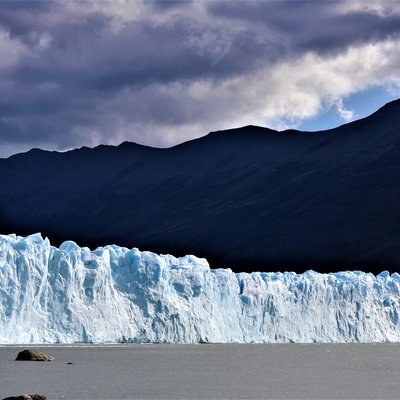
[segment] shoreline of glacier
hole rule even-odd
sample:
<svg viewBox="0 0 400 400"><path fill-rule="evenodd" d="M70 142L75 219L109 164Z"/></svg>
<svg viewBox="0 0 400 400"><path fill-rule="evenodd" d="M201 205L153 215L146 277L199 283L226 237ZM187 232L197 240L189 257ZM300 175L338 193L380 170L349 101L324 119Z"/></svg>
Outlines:
<svg viewBox="0 0 400 400"><path fill-rule="evenodd" d="M0 344L34 343L38 344L79 343L273 343L400 342L400 324L398 311L400 304L400 274L384 272L378 275L356 271L325 274L308 271L302 274L291 272L263 273L234 273L229 269L210 269L206 260L191 256L178 258L111 245L91 250L70 241L65 242L58 248L51 246L48 239L43 239L39 233L25 237L14 235L0 235Z"/></svg>

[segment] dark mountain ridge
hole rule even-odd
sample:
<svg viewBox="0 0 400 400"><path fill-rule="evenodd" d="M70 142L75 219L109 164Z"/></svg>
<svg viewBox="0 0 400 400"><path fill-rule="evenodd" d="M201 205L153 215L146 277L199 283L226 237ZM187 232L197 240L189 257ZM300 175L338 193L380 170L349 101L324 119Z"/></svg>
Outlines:
<svg viewBox="0 0 400 400"><path fill-rule="evenodd" d="M268 270L293 270L300 272L310 268L323 272L346 269L360 269L378 273L383 269L400 270L400 99L386 105L369 117L324 132L275 131L265 128L252 126L211 133L207 136L166 149L153 148L127 142L117 146L101 146L91 149L85 147L64 153L52 152L37 149L0 160L0 232L24 235L39 231L57 245L68 239L92 247L111 243L175 255L194 254L208 259L212 267L230 267L237 271Z"/></svg>

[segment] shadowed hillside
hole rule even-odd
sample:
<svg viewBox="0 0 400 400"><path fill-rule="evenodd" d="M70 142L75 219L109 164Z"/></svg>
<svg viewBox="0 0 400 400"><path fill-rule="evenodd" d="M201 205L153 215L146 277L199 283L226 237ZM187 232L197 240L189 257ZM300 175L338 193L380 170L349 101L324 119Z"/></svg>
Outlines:
<svg viewBox="0 0 400 400"><path fill-rule="evenodd" d="M253 126L211 133L204 137L167 149L157 149L126 142L118 146L99 146L93 149L83 148L64 153L50 152L36 149L0 161L0 230L2 234L15 233L23 235L39 231L48 236L54 245L68 239L91 247L115 243L120 245L176 255L193 254L207 258L212 267L230 267L235 270L293 270L300 272L311 268L321 272L345 269L361 269L376 272L385 269L400 271L400 99L388 104L367 118L324 132L275 131Z"/></svg>

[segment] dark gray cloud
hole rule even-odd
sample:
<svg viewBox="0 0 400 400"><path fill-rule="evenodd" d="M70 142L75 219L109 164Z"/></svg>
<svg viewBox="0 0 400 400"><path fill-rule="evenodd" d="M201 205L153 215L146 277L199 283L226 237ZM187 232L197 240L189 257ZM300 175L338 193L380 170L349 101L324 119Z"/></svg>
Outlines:
<svg viewBox="0 0 400 400"><path fill-rule="evenodd" d="M157 9L162 10L168 10L180 8L190 6L192 2L191 0L157 0L152 2L153 6Z"/></svg>
<svg viewBox="0 0 400 400"><path fill-rule="evenodd" d="M221 18L241 21L247 24L257 24L260 30L267 27L285 38L289 38L288 43L291 53L308 50L323 53L339 50L343 50L345 46L362 42L380 40L400 33L400 14L392 14L372 12L368 5L372 5L372 2L364 2L365 7L348 12L339 14L336 12L342 2L336 1L299 1L249 1L245 8L241 2L214 2L208 3L208 9L211 14ZM390 9L393 2L383 2L386 7Z"/></svg>
<svg viewBox="0 0 400 400"><path fill-rule="evenodd" d="M283 65L298 62L307 52L322 57L344 54L349 47L397 39L400 29L400 13L378 3L377 8L352 5L347 11L348 2L283 1L279 2L189 2L171 1L135 2L99 2L1 1L0 6L0 116L0 142L3 146L0 155L8 155L12 150L39 146L61 149L101 143L117 143L123 140L133 140L152 145L171 145L225 126L245 121L253 115L255 124L261 119L290 118L289 107L280 96ZM262 98L265 91L265 98L275 99L274 107L267 110ZM306 83L305 93L316 91L312 84ZM260 84L254 81L260 75ZM310 101L315 110L317 103Z"/></svg>

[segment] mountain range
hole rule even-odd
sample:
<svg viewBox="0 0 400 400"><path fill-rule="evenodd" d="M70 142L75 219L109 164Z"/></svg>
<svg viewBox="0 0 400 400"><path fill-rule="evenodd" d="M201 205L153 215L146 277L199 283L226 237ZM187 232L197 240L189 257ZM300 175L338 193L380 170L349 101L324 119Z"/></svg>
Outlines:
<svg viewBox="0 0 400 400"><path fill-rule="evenodd" d="M229 267L236 271L289 271L302 272L308 269L324 272L348 269L359 269L376 273L383 270L400 271L400 99L387 104L369 117L327 131L307 132L288 130L280 132L265 128L252 126L210 133L206 136L166 149L153 148L127 142L114 146L85 147L67 152L58 152L35 149L0 160L0 233L25 235L39 231L57 245L66 240L73 240L81 245L92 247L114 244L178 256L189 254L207 258L212 267Z"/></svg>

